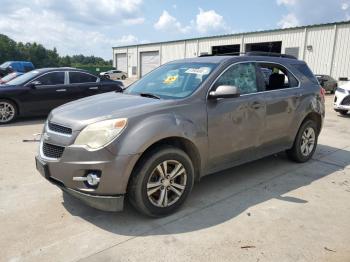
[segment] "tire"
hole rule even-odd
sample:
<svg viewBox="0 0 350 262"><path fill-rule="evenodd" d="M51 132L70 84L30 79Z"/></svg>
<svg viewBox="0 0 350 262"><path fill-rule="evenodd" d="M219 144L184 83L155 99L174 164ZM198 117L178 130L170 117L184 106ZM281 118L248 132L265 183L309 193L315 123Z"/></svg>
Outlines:
<svg viewBox="0 0 350 262"><path fill-rule="evenodd" d="M347 115L348 111L349 110L339 110L338 112L342 115Z"/></svg>
<svg viewBox="0 0 350 262"><path fill-rule="evenodd" d="M330 93L333 94L335 94L335 89L332 89Z"/></svg>
<svg viewBox="0 0 350 262"><path fill-rule="evenodd" d="M290 159L296 162L301 163L307 162L307 161L311 159L315 151L317 146L318 136L318 131L317 124L312 120L307 120L300 127L296 137L292 148L286 151L287 154ZM311 143L313 140L313 145L311 149ZM313 131L313 135L312 137L312 133ZM306 137L307 139L304 138Z"/></svg>
<svg viewBox="0 0 350 262"><path fill-rule="evenodd" d="M127 79L126 78L126 76L124 75L120 78L123 80Z"/></svg>
<svg viewBox="0 0 350 262"><path fill-rule="evenodd" d="M0 125L2 124L6 124L12 122L16 119L18 114L18 110L16 104L13 102L8 100L2 99L0 99Z"/></svg>
<svg viewBox="0 0 350 262"><path fill-rule="evenodd" d="M109 75L105 75L106 80L107 79L110 79L110 76Z"/></svg>
<svg viewBox="0 0 350 262"><path fill-rule="evenodd" d="M188 155L183 151L174 147L167 146L158 148L150 152L138 163L133 172L128 188L128 198L131 204L140 212L148 216L155 217L160 217L169 215L175 212L186 200L192 189L194 181L194 170L193 165ZM173 180L161 175L162 172L171 176L173 170L175 175ZM166 162L168 172L164 172L164 166ZM183 187L181 190L179 186Z"/></svg>

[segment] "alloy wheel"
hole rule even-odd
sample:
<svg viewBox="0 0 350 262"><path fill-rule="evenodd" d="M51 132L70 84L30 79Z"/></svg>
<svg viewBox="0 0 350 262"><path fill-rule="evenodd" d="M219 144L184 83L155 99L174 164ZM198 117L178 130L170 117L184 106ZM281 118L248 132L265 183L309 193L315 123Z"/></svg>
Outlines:
<svg viewBox="0 0 350 262"><path fill-rule="evenodd" d="M150 176L148 180L147 187L147 195L150 202L155 206L164 208L172 205L178 201L184 193L187 183L187 173L183 165L179 162L175 160L166 160L159 164L153 171Z"/></svg>
<svg viewBox="0 0 350 262"><path fill-rule="evenodd" d="M15 109L13 105L7 102L0 102L0 122L2 123L6 123L11 121L15 116Z"/></svg>
<svg viewBox="0 0 350 262"><path fill-rule="evenodd" d="M315 139L316 137L314 129L310 127L309 127L307 128L306 128L302 136L301 143L301 151L302 155L306 157L310 155L310 154L313 150L315 146Z"/></svg>

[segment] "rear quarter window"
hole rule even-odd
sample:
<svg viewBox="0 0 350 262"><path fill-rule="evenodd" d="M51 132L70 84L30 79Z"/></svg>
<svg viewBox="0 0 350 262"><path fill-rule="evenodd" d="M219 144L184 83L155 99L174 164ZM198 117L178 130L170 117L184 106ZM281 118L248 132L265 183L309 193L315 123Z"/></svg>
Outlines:
<svg viewBox="0 0 350 262"><path fill-rule="evenodd" d="M307 78L313 83L315 84L319 84L319 83L317 79L310 69L306 64L294 64L293 67L294 67L303 75Z"/></svg>

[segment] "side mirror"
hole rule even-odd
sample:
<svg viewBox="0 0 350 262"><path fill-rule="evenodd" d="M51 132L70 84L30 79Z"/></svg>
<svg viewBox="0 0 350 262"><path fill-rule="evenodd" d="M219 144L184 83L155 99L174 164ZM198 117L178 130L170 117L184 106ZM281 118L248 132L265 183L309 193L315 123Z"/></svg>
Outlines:
<svg viewBox="0 0 350 262"><path fill-rule="evenodd" d="M220 85L222 86L218 86L215 91L211 91L209 94L209 97L213 99L224 98L232 98L239 97L240 95L238 87L234 86L226 85Z"/></svg>
<svg viewBox="0 0 350 262"><path fill-rule="evenodd" d="M28 86L33 89L34 89L38 86L42 85L43 84L39 81L34 81L32 82L28 85Z"/></svg>

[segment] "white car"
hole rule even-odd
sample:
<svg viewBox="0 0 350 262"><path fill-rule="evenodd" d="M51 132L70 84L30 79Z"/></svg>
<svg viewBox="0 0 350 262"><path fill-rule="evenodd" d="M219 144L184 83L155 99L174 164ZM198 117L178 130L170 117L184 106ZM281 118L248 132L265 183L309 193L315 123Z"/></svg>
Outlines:
<svg viewBox="0 0 350 262"><path fill-rule="evenodd" d="M114 80L120 79L125 80L127 77L127 73L124 72L119 70L111 70L106 72L102 72L101 71L100 76L104 76L106 78Z"/></svg>
<svg viewBox="0 0 350 262"><path fill-rule="evenodd" d="M338 112L343 115L346 115L350 110L350 82L343 85L342 85L336 89L334 101L334 110Z"/></svg>

